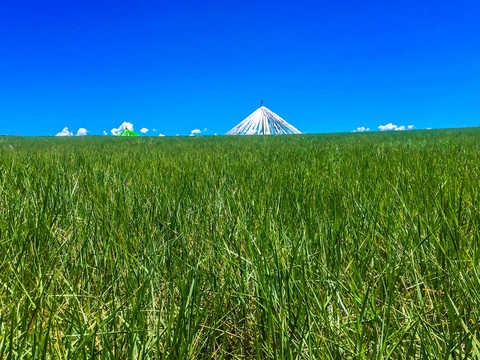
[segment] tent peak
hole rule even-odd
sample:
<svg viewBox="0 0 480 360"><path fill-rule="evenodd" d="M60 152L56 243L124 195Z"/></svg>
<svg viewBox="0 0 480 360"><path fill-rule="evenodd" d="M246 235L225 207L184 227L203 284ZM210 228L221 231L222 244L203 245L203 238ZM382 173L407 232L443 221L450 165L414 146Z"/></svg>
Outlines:
<svg viewBox="0 0 480 360"><path fill-rule="evenodd" d="M140 135L127 128L117 135L118 136L140 136Z"/></svg>
<svg viewBox="0 0 480 360"><path fill-rule="evenodd" d="M264 106L263 107L263 99L260 107L244 120L235 127L229 131L226 135L257 135L264 134L262 135L273 134L301 134L301 132L293 126L288 123L282 118Z"/></svg>

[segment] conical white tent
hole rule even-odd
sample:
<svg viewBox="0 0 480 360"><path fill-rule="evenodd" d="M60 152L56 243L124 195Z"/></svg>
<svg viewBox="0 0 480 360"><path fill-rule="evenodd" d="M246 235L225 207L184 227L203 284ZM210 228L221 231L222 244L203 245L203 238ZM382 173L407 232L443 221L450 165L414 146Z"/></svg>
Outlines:
<svg viewBox="0 0 480 360"><path fill-rule="evenodd" d="M228 135L243 135L276 134L301 134L301 132L293 126L288 123L279 116L271 111L262 104L260 108L259 108L235 127L225 134Z"/></svg>

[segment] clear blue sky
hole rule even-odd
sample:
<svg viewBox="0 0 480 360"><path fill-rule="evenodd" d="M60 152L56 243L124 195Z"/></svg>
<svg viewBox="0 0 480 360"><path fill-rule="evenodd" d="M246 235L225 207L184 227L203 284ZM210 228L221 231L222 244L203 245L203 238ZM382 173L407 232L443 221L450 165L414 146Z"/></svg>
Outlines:
<svg viewBox="0 0 480 360"><path fill-rule="evenodd" d="M256 109L262 98L266 106L304 132L314 133L351 131L361 126L375 130L388 123L425 128L480 126L480 2L476 0L452 1L196 1L101 1L32 1L16 0L2 2L0 14L0 134L54 135L66 127L75 133L79 128L86 128L89 134L101 134L119 126L124 121L132 122L137 133L143 127L150 129L147 134L188 135L192 129L207 129L206 134L223 134Z"/></svg>

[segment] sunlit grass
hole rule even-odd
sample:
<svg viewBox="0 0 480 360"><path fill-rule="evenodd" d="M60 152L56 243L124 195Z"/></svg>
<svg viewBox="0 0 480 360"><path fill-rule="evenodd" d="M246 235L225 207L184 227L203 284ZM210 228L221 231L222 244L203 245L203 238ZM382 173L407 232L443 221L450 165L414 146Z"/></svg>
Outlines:
<svg viewBox="0 0 480 360"><path fill-rule="evenodd" d="M177 138L0 138L0 358L153 358L164 359L207 358L258 359L332 358L383 359L480 357L479 331L480 311L480 129L475 129L358 134L283 136Z"/></svg>

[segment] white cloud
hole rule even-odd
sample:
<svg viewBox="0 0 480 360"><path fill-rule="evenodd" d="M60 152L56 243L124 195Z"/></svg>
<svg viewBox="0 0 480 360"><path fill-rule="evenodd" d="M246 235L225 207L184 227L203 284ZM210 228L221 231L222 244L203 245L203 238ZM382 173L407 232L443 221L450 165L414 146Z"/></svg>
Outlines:
<svg viewBox="0 0 480 360"><path fill-rule="evenodd" d="M378 128L381 130L379 131L384 131L395 130L397 127L398 126L391 123L390 123L386 125L380 125Z"/></svg>
<svg viewBox="0 0 480 360"><path fill-rule="evenodd" d="M427 130L431 130L433 128L426 128Z"/></svg>
<svg viewBox="0 0 480 360"><path fill-rule="evenodd" d="M165 135L160 133L158 136L160 137L164 137Z"/></svg>
<svg viewBox="0 0 480 360"><path fill-rule="evenodd" d="M397 131L410 130L416 127L413 125L403 126L405 125L399 126L395 125L391 123L390 123L385 125L381 125L378 127L380 130L381 131L388 131L393 130Z"/></svg>
<svg viewBox="0 0 480 360"><path fill-rule="evenodd" d="M192 133L188 136L194 136L194 134Z"/></svg>
<svg viewBox="0 0 480 360"><path fill-rule="evenodd" d="M112 135L118 135L118 134L126 129L133 131L133 124L132 124L128 122L123 122L121 126L118 128L117 129L115 128L112 129L111 132Z"/></svg>
<svg viewBox="0 0 480 360"><path fill-rule="evenodd" d="M359 127L355 130L357 131L354 130L354 132L364 132L371 130L368 128L366 128L362 126L363 127Z"/></svg>
<svg viewBox="0 0 480 360"><path fill-rule="evenodd" d="M208 130L207 129L207 128L202 129L204 130L196 129L192 130L189 136L194 136L196 134L200 134Z"/></svg>
<svg viewBox="0 0 480 360"><path fill-rule="evenodd" d="M105 131L103 131L103 135L107 135L109 134Z"/></svg>
<svg viewBox="0 0 480 360"><path fill-rule="evenodd" d="M87 130L84 128L79 128L77 132L76 136L86 136L88 131L89 130Z"/></svg>
<svg viewBox="0 0 480 360"><path fill-rule="evenodd" d="M147 128L143 128L139 131L145 134L146 133L149 131Z"/></svg>
<svg viewBox="0 0 480 360"><path fill-rule="evenodd" d="M70 132L68 129L68 127L65 127L62 131L56 134L55 136L73 136L73 132Z"/></svg>
<svg viewBox="0 0 480 360"><path fill-rule="evenodd" d="M151 130L154 132L156 132L156 129Z"/></svg>

